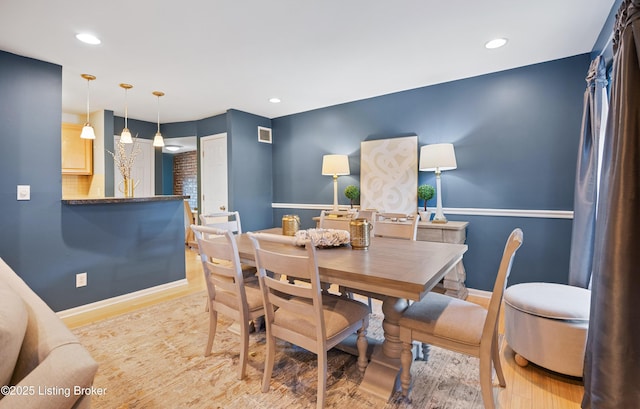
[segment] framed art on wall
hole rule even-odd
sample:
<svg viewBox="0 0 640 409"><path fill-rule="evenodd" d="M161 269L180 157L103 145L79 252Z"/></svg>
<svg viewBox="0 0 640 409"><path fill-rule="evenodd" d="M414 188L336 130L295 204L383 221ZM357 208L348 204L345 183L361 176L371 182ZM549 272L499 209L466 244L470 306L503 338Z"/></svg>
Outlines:
<svg viewBox="0 0 640 409"><path fill-rule="evenodd" d="M414 136L394 138L361 142L361 209L376 209L380 211L412 214L416 213L417 206L418 162L418 137Z"/></svg>

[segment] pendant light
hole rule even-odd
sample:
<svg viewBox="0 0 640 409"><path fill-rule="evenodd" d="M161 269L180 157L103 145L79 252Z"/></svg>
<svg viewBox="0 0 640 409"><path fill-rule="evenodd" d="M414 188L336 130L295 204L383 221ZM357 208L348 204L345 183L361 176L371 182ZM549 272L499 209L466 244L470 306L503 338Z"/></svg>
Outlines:
<svg viewBox="0 0 640 409"><path fill-rule="evenodd" d="M94 130L89 121L90 112L89 99L89 87L90 81L97 79L95 76L88 74L81 74L81 77L87 80L87 118L81 133L80 138L85 139L95 139L95 134Z"/></svg>
<svg viewBox="0 0 640 409"><path fill-rule="evenodd" d="M156 147L162 147L165 145L163 139L163 138L160 132L160 116L159 103L160 97L164 96L164 93L160 91L154 91L152 94L156 96L158 98L157 101L157 113L158 111L157 118L157 132L154 138L153 142L153 146Z"/></svg>
<svg viewBox="0 0 640 409"><path fill-rule="evenodd" d="M133 87L133 86L129 84L121 83L119 86L125 90L125 124L124 128L121 133L120 142L127 144L133 143L132 137L130 132L127 126L128 124L128 118L127 95L127 91Z"/></svg>

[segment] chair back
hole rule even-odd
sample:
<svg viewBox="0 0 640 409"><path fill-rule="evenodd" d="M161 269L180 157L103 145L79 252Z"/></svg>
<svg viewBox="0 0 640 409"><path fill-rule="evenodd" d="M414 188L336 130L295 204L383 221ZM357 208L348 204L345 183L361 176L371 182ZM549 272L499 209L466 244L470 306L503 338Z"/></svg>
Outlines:
<svg viewBox="0 0 640 409"><path fill-rule="evenodd" d="M239 212L235 211L233 212L222 212L206 214L202 214L198 217L200 217L201 224L208 227L212 227L225 230L230 230L234 234L242 234L242 230Z"/></svg>
<svg viewBox="0 0 640 409"><path fill-rule="evenodd" d="M254 247L256 266L258 270L260 284L263 294L267 331L275 337L289 341L311 351L318 351L318 340L325 344L326 334L322 304L321 290L314 246L310 241L306 241L304 248L297 245L294 237L265 233L248 233ZM311 317L314 327L314 337L312 338L292 330L290 325L281 326L274 322L274 313L276 307L281 315L284 310L289 317ZM279 278L286 276L286 281Z"/></svg>
<svg viewBox="0 0 640 409"><path fill-rule="evenodd" d="M389 214L384 214L377 222L376 220L373 230L374 237L385 237L412 240L416 240L418 221L419 219L417 215L411 218L407 218L407 215L403 215L391 217L383 217Z"/></svg>
<svg viewBox="0 0 640 409"><path fill-rule="evenodd" d="M226 307L237 304L240 315L247 318L248 314L246 295L243 275L238 253L236 238L230 230L214 228L206 226L191 225L198 244L206 283L210 299L215 302L217 293L224 291L237 297L236 303L221 299Z"/></svg>
<svg viewBox="0 0 640 409"><path fill-rule="evenodd" d="M501 307L503 296L512 265L515 254L522 244L523 240L523 233L520 228L516 228L512 232L506 242L499 268L494 285L483 330L482 342L489 342L497 330L499 312Z"/></svg>
<svg viewBox="0 0 640 409"><path fill-rule="evenodd" d="M188 201L184 199L183 203L184 211L184 217L185 239L185 243L189 245L189 242L193 241L193 233L190 228L191 224L195 223L194 216L192 210Z"/></svg>
<svg viewBox="0 0 640 409"><path fill-rule="evenodd" d="M358 213L357 218L363 218L367 220L370 222L373 229L375 227L375 223L377 219L377 210L373 209L367 209L363 210L359 210Z"/></svg>
<svg viewBox="0 0 640 409"><path fill-rule="evenodd" d="M322 210L320 217L319 228L326 229L337 229L349 231L350 229L350 221L358 217L358 213L353 212L339 211L330 211Z"/></svg>

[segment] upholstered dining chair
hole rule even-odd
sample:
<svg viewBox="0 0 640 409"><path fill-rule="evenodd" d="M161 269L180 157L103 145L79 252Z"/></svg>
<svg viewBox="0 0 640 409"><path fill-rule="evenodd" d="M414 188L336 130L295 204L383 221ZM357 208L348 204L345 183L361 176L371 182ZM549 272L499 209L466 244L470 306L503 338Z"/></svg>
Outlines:
<svg viewBox="0 0 640 409"><path fill-rule="evenodd" d="M239 211L235 211L231 212L222 212L206 214L201 214L200 217L201 225L208 227L231 231L230 232L235 235L239 235L242 234L242 226ZM252 278L257 281L256 271L255 267L243 264L241 266L246 280Z"/></svg>
<svg viewBox="0 0 640 409"><path fill-rule="evenodd" d="M420 217L417 214L410 218L408 218L406 214L386 213L382 213L378 215L378 221L375 223L373 231L374 236L412 240L416 240L418 222Z"/></svg>
<svg viewBox="0 0 640 409"><path fill-rule="evenodd" d="M242 379L245 374L247 361L249 338L249 322L265 315L261 292L257 286L252 287L245 284L243 273L239 259L236 240L230 230L193 225L191 227L198 241L208 295L208 307L210 324L205 356L210 355L216 333L218 313L225 315L239 323L241 340L240 359L238 370L238 379Z"/></svg>
<svg viewBox="0 0 640 409"><path fill-rule="evenodd" d="M191 248L197 244L190 226L195 223L194 215L188 200L183 200L184 214L185 239L185 245Z"/></svg>
<svg viewBox="0 0 640 409"><path fill-rule="evenodd" d="M324 229L336 229L350 231L350 222L358 216L358 213L354 212L340 211L332 211L322 210L320 216L318 227Z"/></svg>
<svg viewBox="0 0 640 409"><path fill-rule="evenodd" d="M366 353L368 345L365 335L368 323L369 311L366 305L357 301L334 295L323 293L320 285L315 246L307 240L303 248L296 246L296 239L292 237L262 233L248 233L254 247L256 261L266 314L267 349L262 386L262 392L268 392L275 359L276 339L281 339L301 347L318 355L318 367L317 408L323 408L326 394L327 360L327 351L352 334L357 331L358 369L363 373L367 365ZM272 278L267 272L277 273L274 277L286 276L288 280Z"/></svg>
<svg viewBox="0 0 640 409"><path fill-rule="evenodd" d="M485 408L490 409L495 408L492 389L492 362L501 387L505 387L505 380L499 357L498 334L498 317L506 284L516 252L523 242L523 231L517 227L510 235L506 243L498 271L488 309L467 301L430 291L421 301L414 303L406 309L399 322L400 330L399 336L402 343L401 361L402 369L400 376L403 395L407 396L411 380L410 370L413 359L412 344L414 340L480 358L479 375L482 395Z"/></svg>
<svg viewBox="0 0 640 409"><path fill-rule="evenodd" d="M377 218L377 210L373 209L365 209L363 210L359 210L358 213L357 218L364 219L365 219L370 222L374 228L375 226L375 222Z"/></svg>
<svg viewBox="0 0 640 409"><path fill-rule="evenodd" d="M242 234L242 229L239 211L235 211L233 212L221 212L206 214L200 214L201 225L220 229L229 230L234 234Z"/></svg>
<svg viewBox="0 0 640 409"><path fill-rule="evenodd" d="M416 240L418 221L420 216L416 215L412 218L407 218L407 214L393 213L380 213L373 216L379 220L372 223L374 237L384 237L397 239ZM349 298L353 298L353 293L367 297L369 309L372 310L372 298L376 298L374 294L359 290L355 291L348 288L340 288Z"/></svg>

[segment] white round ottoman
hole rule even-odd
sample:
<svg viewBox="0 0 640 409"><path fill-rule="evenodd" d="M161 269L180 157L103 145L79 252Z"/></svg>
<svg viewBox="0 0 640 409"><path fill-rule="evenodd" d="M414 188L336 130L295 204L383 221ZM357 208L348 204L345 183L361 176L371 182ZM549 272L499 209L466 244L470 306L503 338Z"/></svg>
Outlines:
<svg viewBox="0 0 640 409"><path fill-rule="evenodd" d="M583 363L589 320L591 292L583 288L560 284L548 283L524 283L511 286L504 292L505 310L505 332L507 343L516 353L516 362L523 367L530 361L540 366L562 374L579 377L583 377Z"/></svg>

